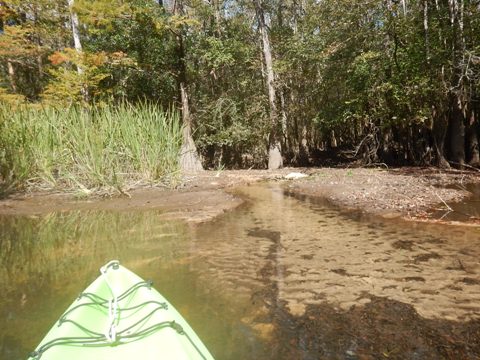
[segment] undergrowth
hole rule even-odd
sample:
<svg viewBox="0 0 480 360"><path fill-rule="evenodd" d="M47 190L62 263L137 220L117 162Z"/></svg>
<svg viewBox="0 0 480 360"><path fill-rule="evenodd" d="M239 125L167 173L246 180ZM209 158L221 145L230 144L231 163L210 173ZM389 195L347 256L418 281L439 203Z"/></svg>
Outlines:
<svg viewBox="0 0 480 360"><path fill-rule="evenodd" d="M181 124L178 114L174 111L166 111L150 104L143 103L135 106L127 104L87 108L77 107L61 108L24 105L13 108L5 104L0 104L0 195L19 190L56 189L74 191L83 197L93 192L110 194L115 192L124 193L130 188L138 184L171 185L177 181L179 173L178 155L181 144Z"/></svg>

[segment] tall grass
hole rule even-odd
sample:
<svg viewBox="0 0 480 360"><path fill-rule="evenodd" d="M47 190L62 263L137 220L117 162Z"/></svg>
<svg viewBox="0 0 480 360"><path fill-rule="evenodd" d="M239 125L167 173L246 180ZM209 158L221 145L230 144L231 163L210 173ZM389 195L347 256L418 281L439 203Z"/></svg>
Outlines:
<svg viewBox="0 0 480 360"><path fill-rule="evenodd" d="M124 191L135 184L141 183L160 184L170 184L175 180L179 170L178 155L181 144L181 123L177 113L173 111L163 111L152 105L146 104L135 106L125 104L117 106L110 105L88 109L76 107L65 108L21 106L13 109L7 105L0 104L0 181L4 192L24 188L56 188L80 191L85 194L95 191Z"/></svg>

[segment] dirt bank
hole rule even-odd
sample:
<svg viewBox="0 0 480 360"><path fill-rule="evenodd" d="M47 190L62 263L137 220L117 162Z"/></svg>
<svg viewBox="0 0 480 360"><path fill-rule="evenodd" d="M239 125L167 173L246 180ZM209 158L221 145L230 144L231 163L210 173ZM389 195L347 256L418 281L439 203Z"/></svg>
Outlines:
<svg viewBox="0 0 480 360"><path fill-rule="evenodd" d="M444 171L433 168L405 168L388 170L384 169L329 169L312 170L309 177L290 184L287 188L294 194L318 197L327 199L331 204L344 208L352 209L389 218L403 217L408 220L435 221L431 215L434 210L449 210L447 203L459 201L471 195L466 189L465 184L480 182L480 173L465 172L452 170ZM480 219L471 217L470 223L479 223Z"/></svg>
<svg viewBox="0 0 480 360"><path fill-rule="evenodd" d="M127 196L104 199L93 197L86 200L77 200L73 194L57 193L40 193L18 194L0 201L0 215L33 215L58 211L65 211L82 209L111 210L120 211L161 210L165 212L165 217L181 218L193 222L206 221L238 206L242 201L229 192L235 187L264 180L282 180L290 172L301 172L310 176L302 179L285 180L285 186L292 193L324 198L335 205L387 217L401 217L418 220L426 219L431 208L447 208L446 203L463 199L469 195L462 185L473 182L480 182L480 177L474 173L455 171L446 172L435 169L404 168L396 170L374 169L342 169L326 168L288 169L275 171L257 170L206 171L197 175L186 176L181 187L174 190L155 187L144 187L131 191Z"/></svg>
<svg viewBox="0 0 480 360"><path fill-rule="evenodd" d="M242 204L242 199L229 193L228 190L236 186L244 185L258 181L279 178L290 171L285 169L274 173L265 171L226 171L220 172L206 171L197 175L185 176L182 185L176 189L170 189L159 187L144 187L135 189L124 196L107 198L93 196L87 199L77 199L73 193L49 192L39 192L23 194L16 194L0 201L0 215L39 215L54 212L77 210L137 211L152 210L159 210L164 212L164 218L170 218L181 219L195 223L207 221Z"/></svg>

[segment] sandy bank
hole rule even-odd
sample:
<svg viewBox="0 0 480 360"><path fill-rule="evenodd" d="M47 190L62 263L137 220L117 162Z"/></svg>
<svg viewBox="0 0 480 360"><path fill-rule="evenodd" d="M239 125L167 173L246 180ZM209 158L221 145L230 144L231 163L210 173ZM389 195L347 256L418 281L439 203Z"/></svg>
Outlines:
<svg viewBox="0 0 480 360"><path fill-rule="evenodd" d="M418 220L427 219L429 209L446 207L446 203L463 199L470 194L462 186L467 183L480 182L480 175L455 171L446 172L435 169L404 168L391 170L379 169L346 169L324 168L290 169L286 168L278 171L250 170L206 171L200 174L185 177L182 186L174 190L155 187L144 187L131 191L127 197L76 199L73 194L57 193L39 193L17 194L0 201L0 215L35 215L58 211L83 210L138 211L149 210L162 210L167 218L178 218L193 222L207 221L240 205L243 201L232 194L231 190L238 186L265 180L281 180L289 192L299 195L313 196L326 199L334 205L386 217L401 217ZM297 180L284 180L284 176L292 172L303 172L310 176Z"/></svg>

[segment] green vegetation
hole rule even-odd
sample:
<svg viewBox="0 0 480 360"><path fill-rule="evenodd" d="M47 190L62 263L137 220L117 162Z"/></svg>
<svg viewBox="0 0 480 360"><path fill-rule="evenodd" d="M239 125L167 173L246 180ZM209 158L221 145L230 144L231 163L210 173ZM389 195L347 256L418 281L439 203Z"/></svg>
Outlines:
<svg viewBox="0 0 480 360"><path fill-rule="evenodd" d="M134 107L126 104L87 108L73 106L68 108L20 106L13 109L7 105L0 105L0 175L4 182L4 191L12 190L27 186L74 189L85 195L96 189L123 192L134 183L167 184L174 182L178 173L178 155L181 143L181 124L176 111L162 111L152 105L144 103Z"/></svg>
<svg viewBox="0 0 480 360"><path fill-rule="evenodd" d="M198 149L204 167L255 167L322 164L343 160L356 161L362 164L462 166L480 167L479 137L480 133L480 4L473 0L434 1L430 0L332 0L293 2L289 0L144 1L140 0L44 0L28 1L9 0L0 2L0 100L6 105L21 102L49 104L57 107L86 106L103 102L136 104L145 100L168 108L172 106L180 111L184 128L182 154L193 154L191 159L181 159L180 164L197 170L200 166L196 154ZM116 175L99 175L101 166L85 167L92 174L86 183L93 184L102 176L112 183Z"/></svg>

